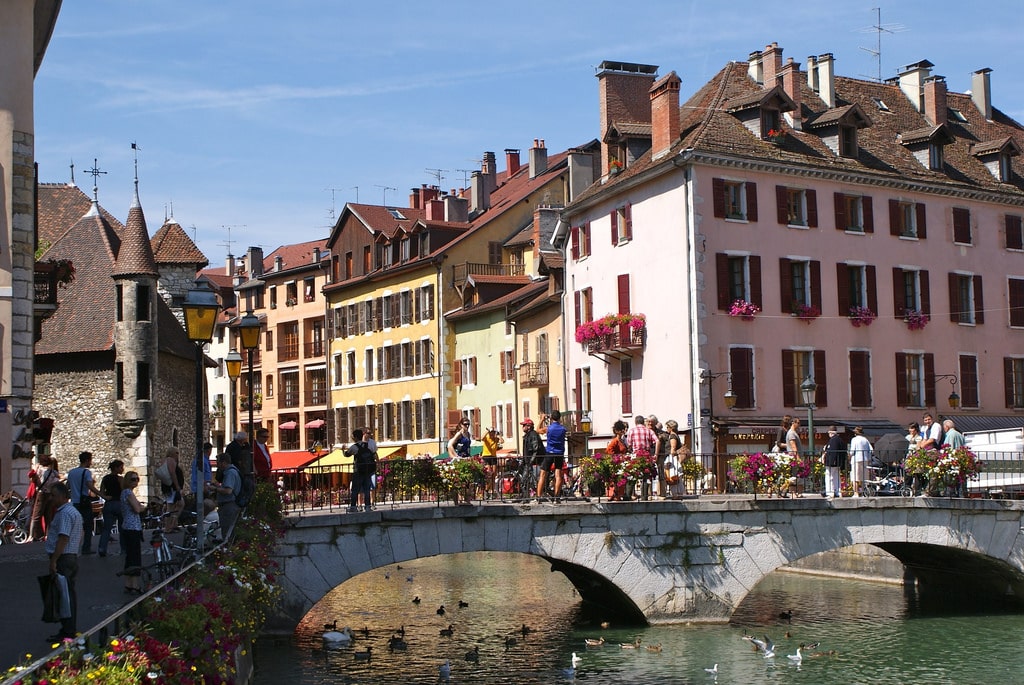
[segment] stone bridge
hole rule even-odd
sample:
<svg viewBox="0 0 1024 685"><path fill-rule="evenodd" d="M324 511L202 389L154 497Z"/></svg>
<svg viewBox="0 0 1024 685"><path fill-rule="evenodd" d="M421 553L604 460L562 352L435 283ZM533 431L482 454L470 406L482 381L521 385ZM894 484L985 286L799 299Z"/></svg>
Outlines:
<svg viewBox="0 0 1024 685"><path fill-rule="evenodd" d="M289 528L278 550L285 591L281 612L267 623L271 632L291 632L311 607L333 589L358 574L413 559L475 551L513 552L541 556L573 583L583 599L646 622L724 622L765 575L803 557L860 543L875 545L896 557L917 581L922 592L969 586L975 595L987 594L1024 605L1024 501L965 499L912 498L752 500L708 497L701 500L527 505L503 503L438 507L409 505L357 514L324 513L289 516Z"/></svg>

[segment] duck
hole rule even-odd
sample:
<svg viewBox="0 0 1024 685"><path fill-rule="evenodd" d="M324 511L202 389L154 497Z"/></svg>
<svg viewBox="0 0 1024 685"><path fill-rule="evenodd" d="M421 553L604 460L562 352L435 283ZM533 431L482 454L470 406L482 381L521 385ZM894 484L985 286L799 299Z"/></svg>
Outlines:
<svg viewBox="0 0 1024 685"><path fill-rule="evenodd" d="M330 623L325 623L323 627L324 631L333 631L337 630L337 619L336 619Z"/></svg>
<svg viewBox="0 0 1024 685"><path fill-rule="evenodd" d="M436 610L436 614L440 616L444 616L446 612L444 605L440 605L438 609Z"/></svg>
<svg viewBox="0 0 1024 685"><path fill-rule="evenodd" d="M439 666L439 677L444 681L449 681L451 676L451 669L450 660L447 660Z"/></svg>
<svg viewBox="0 0 1024 685"><path fill-rule="evenodd" d="M364 628L360 631L362 634L364 638L369 638L370 634L369 627L364 625Z"/></svg>
<svg viewBox="0 0 1024 685"><path fill-rule="evenodd" d="M528 627L524 622L521 627L520 631L521 633L524 637L528 635L529 633L534 632L532 628Z"/></svg>
<svg viewBox="0 0 1024 685"><path fill-rule="evenodd" d="M418 605L421 603L421 599L417 596L415 596L412 601L412 603Z"/></svg>
<svg viewBox="0 0 1024 685"><path fill-rule="evenodd" d="M458 603L458 607L461 608L468 608L469 604L463 600L459 600Z"/></svg>
<svg viewBox="0 0 1024 685"><path fill-rule="evenodd" d="M582 658L577 655L576 652L572 652L571 660L571 664L573 668L577 667L582 663Z"/></svg>
<svg viewBox="0 0 1024 685"><path fill-rule="evenodd" d="M447 628L442 628L439 632L442 637L453 637L453 625L449 624Z"/></svg>
<svg viewBox="0 0 1024 685"><path fill-rule="evenodd" d="M340 631L332 630L322 633L322 638L326 643L337 644L346 644L352 642L353 638L350 628L347 626Z"/></svg>
<svg viewBox="0 0 1024 685"><path fill-rule="evenodd" d="M817 651L811 653L807 656L813 658L824 657L830 657L835 656L839 653L834 649L833 650L821 651Z"/></svg>
<svg viewBox="0 0 1024 685"><path fill-rule="evenodd" d="M372 646L367 646L365 651L359 652L354 652L354 657L356 661L369 661L371 658Z"/></svg>
<svg viewBox="0 0 1024 685"><path fill-rule="evenodd" d="M393 651L402 651L406 650L408 646L406 642L402 637L396 635L389 638L388 648Z"/></svg>
<svg viewBox="0 0 1024 685"><path fill-rule="evenodd" d="M717 676L718 672L718 664L716 663L713 667L709 668L704 668L705 672Z"/></svg>
<svg viewBox="0 0 1024 685"><path fill-rule="evenodd" d="M637 637L634 642L628 643L620 643L620 648L625 649L637 649L640 645L642 641L641 638Z"/></svg>
<svg viewBox="0 0 1024 685"><path fill-rule="evenodd" d="M505 646L506 650L516 645L517 643L517 639L511 636L507 636L504 641Z"/></svg>
<svg viewBox="0 0 1024 685"><path fill-rule="evenodd" d="M479 646L475 645L473 649L469 651L465 654L465 660L469 662L479 662Z"/></svg>
<svg viewBox="0 0 1024 685"><path fill-rule="evenodd" d="M790 610L783 611L778 614L778 618L787 622L791 622L791 620L793 613L792 609L788 609Z"/></svg>
<svg viewBox="0 0 1024 685"><path fill-rule="evenodd" d="M605 639L603 636L597 639L589 638L585 638L585 642L586 646L591 647L596 647L601 646L605 643Z"/></svg>
<svg viewBox="0 0 1024 685"><path fill-rule="evenodd" d="M797 649L796 653L794 654L787 655L788 659L793 662L797 664L801 663L803 659L802 652L803 644L800 644Z"/></svg>
<svg viewBox="0 0 1024 685"><path fill-rule="evenodd" d="M660 653L662 650L662 643L658 643L654 645L646 645L646 650L651 652Z"/></svg>
<svg viewBox="0 0 1024 685"><path fill-rule="evenodd" d="M610 622L606 621L604 621L599 624L602 629L608 629L610 626Z"/></svg>

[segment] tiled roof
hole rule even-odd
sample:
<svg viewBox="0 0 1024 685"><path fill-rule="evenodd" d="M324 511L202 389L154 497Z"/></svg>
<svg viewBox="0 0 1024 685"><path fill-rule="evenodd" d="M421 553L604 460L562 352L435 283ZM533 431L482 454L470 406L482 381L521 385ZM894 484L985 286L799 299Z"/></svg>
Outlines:
<svg viewBox="0 0 1024 685"><path fill-rule="evenodd" d="M477 285L493 284L498 285L522 285L531 281L530 277L526 275L496 275L475 274L468 276L467 280Z"/></svg>
<svg viewBox="0 0 1024 685"><path fill-rule="evenodd" d="M136 193L135 198L130 208L126 227L122 234L122 239L112 274L115 277L136 275L158 277L159 274L151 245L144 215Z"/></svg>
<svg viewBox="0 0 1024 685"><path fill-rule="evenodd" d="M150 241L156 264L195 264L198 270L206 266L209 262L205 255L201 252L177 221L172 218L166 220Z"/></svg>
<svg viewBox="0 0 1024 685"><path fill-rule="evenodd" d="M281 246L266 256L263 261L264 270L263 278L272 277L275 273L277 258L281 257L281 271L288 271L314 265L330 259L330 254L327 248L328 238ZM314 254L318 247L320 254L320 262L314 262Z"/></svg>
<svg viewBox="0 0 1024 685"><path fill-rule="evenodd" d="M650 136L652 132L652 126L650 123L638 122L613 122L610 128L614 129L621 135L629 135Z"/></svg>
<svg viewBox="0 0 1024 685"><path fill-rule="evenodd" d="M54 244L66 230L73 225L89 211L92 205L90 198L75 185L50 183L40 183L38 191L38 220L40 244ZM124 226L119 220L100 206L100 213L117 234L123 230Z"/></svg>
<svg viewBox="0 0 1024 685"><path fill-rule="evenodd" d="M482 313L493 311L504 307L510 303L533 294L546 291L548 286L546 279L527 283L521 287L500 295L491 300L466 308L457 309L445 315L446 319L453 321L457 321L471 318Z"/></svg>
<svg viewBox="0 0 1024 685"><path fill-rule="evenodd" d="M971 149L972 155L982 155L995 153L1006 149L1010 151L1014 154L1019 154L1021 150L1019 144L1012 138L1007 136L999 139L977 143Z"/></svg>
<svg viewBox="0 0 1024 685"><path fill-rule="evenodd" d="M416 220L426 219L426 210L410 208L372 205L353 203L348 203L345 208L350 210L362 223L375 232L382 232L389 238L396 233L399 227L404 227L407 231ZM404 219L396 218L391 211L397 211Z"/></svg>

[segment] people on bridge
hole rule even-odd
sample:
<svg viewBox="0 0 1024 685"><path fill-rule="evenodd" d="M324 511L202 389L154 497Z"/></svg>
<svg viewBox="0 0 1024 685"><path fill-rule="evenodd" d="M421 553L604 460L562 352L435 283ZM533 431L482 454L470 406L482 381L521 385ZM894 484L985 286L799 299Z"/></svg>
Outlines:
<svg viewBox="0 0 1024 685"><path fill-rule="evenodd" d="M220 482L214 481L211 486L212 493L216 500L222 536L223 540L228 540L232 532L241 510L241 505L239 501L243 491L242 477L238 469L231 461L231 456L225 451L217 455L217 467L222 479Z"/></svg>
<svg viewBox="0 0 1024 685"><path fill-rule="evenodd" d="M845 464L847 451L845 442L839 434L837 427L834 425L829 427L828 433L829 437L824 449L823 458L826 472L825 477L825 497L830 500L842 494L840 482L840 470Z"/></svg>
<svg viewBox="0 0 1024 685"><path fill-rule="evenodd" d="M948 446L952 449L958 449L965 446L965 438L963 434L955 428L955 424L953 420L948 418L943 421L944 436L942 446L944 447Z"/></svg>
<svg viewBox="0 0 1024 685"><path fill-rule="evenodd" d="M626 423L620 419L613 424L613 436L606 447L606 453L610 455L625 455L628 451L628 447L625 440L625 437L628 427Z"/></svg>
<svg viewBox="0 0 1024 685"><path fill-rule="evenodd" d="M184 504L182 492L184 484L184 476L180 464L180 450L176 447L167 448L163 463L156 469L156 475L160 481L161 491L165 501L164 524L164 533L172 533L177 526L180 514L183 509Z"/></svg>
<svg viewBox="0 0 1024 685"><path fill-rule="evenodd" d="M125 556L124 571L124 590L126 594L142 594L141 579L143 527L142 528L141 514L144 508L137 498L134 491L140 482L139 474L134 471L130 471L124 475L123 486L120 497L123 522L119 530L120 543Z"/></svg>
<svg viewBox="0 0 1024 685"><path fill-rule="evenodd" d="M908 433L905 437L908 443L907 457L908 457L920 448L924 439L920 425L916 422L911 422L908 426ZM924 496L927 483L925 476L923 474L913 473L908 475L910 479L910 486L913 492L919 496Z"/></svg>
<svg viewBox="0 0 1024 685"><path fill-rule="evenodd" d="M864 484L867 479L867 467L871 459L873 448L870 442L863 434L863 429L860 425L853 429L854 435L850 443L851 469L851 480L853 481L854 497L859 497Z"/></svg>
<svg viewBox="0 0 1024 685"><path fill-rule="evenodd" d="M627 431L626 442L631 452L635 454L644 451L648 455L655 455L657 446L657 435L647 424L645 417L638 414L635 418L635 425Z"/></svg>
<svg viewBox="0 0 1024 685"><path fill-rule="evenodd" d="M792 416L788 415L784 415L781 420L780 425L777 430L774 441L769 447L769 452L786 452L788 448L787 439L786 437L792 421Z"/></svg>
<svg viewBox="0 0 1024 685"><path fill-rule="evenodd" d="M538 498L544 497L549 470L554 469L554 489L555 503L560 501L563 473L565 465L566 429L560 422L561 414L556 408L551 414L546 436L545 456L541 463L540 473L538 478L537 493Z"/></svg>
<svg viewBox="0 0 1024 685"><path fill-rule="evenodd" d="M77 630L77 597L75 582L79 566L78 552L82 544L83 534L83 524L81 514L70 502L71 492L65 483L57 482L51 488L52 503L56 509L47 531L45 549L49 559L49 572L51 576L59 574L66 579L67 591L70 602L69 616L60 618L61 627L58 633L47 638L52 642L75 638Z"/></svg>
<svg viewBox="0 0 1024 685"><path fill-rule="evenodd" d="M790 455L794 457L800 457L802 454L802 443L799 435L800 419L793 416L790 420L789 429L786 434L786 446Z"/></svg>
<svg viewBox="0 0 1024 685"><path fill-rule="evenodd" d="M225 451L229 456L231 462L237 469L241 480L242 492L238 500L239 506L244 507L249 503L255 490L255 476L252 449L249 443L249 435L244 431L238 431L231 442L226 446Z"/></svg>
<svg viewBox="0 0 1024 685"><path fill-rule="evenodd" d="M924 413L922 421L922 440L919 446L924 449L932 449L936 450L941 448L943 439L943 433L941 424L935 422L930 413Z"/></svg>
<svg viewBox="0 0 1024 685"><path fill-rule="evenodd" d="M36 486L30 522L30 536L33 541L42 540L47 526L50 520L50 513L52 509L51 494L53 486L60 481L60 475L56 459L50 455L42 454L38 457L39 466L36 470L36 474L33 481Z"/></svg>
<svg viewBox="0 0 1024 685"><path fill-rule="evenodd" d="M95 553L92 547L92 539L95 526L95 517L93 509L93 497L100 497L100 491L96 488L94 477L91 468L93 457L92 452L84 451L79 454L79 466L70 470L67 476L67 482L71 495L71 502L82 516L83 528L82 546L79 555L90 555Z"/></svg>
<svg viewBox="0 0 1024 685"><path fill-rule="evenodd" d="M657 473L659 474L656 487L656 495L660 497L665 497L668 493L664 476L664 466L669 450L669 437L668 432L663 429L662 425L655 415L651 415L647 417L647 425L656 434L656 446L653 454L656 458Z"/></svg>
<svg viewBox="0 0 1024 685"><path fill-rule="evenodd" d="M497 457L497 452L502 448L503 442L501 435L495 427L489 427L483 437L482 457L485 465L485 495L489 498L493 493L498 460Z"/></svg>
<svg viewBox="0 0 1024 685"><path fill-rule="evenodd" d="M254 473L257 480L268 483L272 482L272 459L268 445L269 435L269 429L261 427L257 430L255 435L256 441L253 451L253 459Z"/></svg>
<svg viewBox="0 0 1024 685"><path fill-rule="evenodd" d="M100 557L106 557L113 530L115 524L120 532L122 528L122 512L121 493L123 486L124 461L115 458L108 466L109 473L104 476L100 483L100 495L104 500L102 511L102 529L97 550ZM121 553L124 554L124 546L120 544Z"/></svg>
<svg viewBox="0 0 1024 685"><path fill-rule="evenodd" d="M364 429L358 428L352 432L353 443L346 449L345 453L353 458L353 472L350 487L350 504L347 511L351 513L359 511L358 505L361 495L365 512L371 510L370 499L371 479L376 470L376 453L370 449L364 437Z"/></svg>
<svg viewBox="0 0 1024 685"><path fill-rule="evenodd" d="M470 432L470 422L468 418L463 417L457 426L454 434L447 444L447 452L450 459L463 459L469 457L472 440Z"/></svg>
<svg viewBox="0 0 1024 685"><path fill-rule="evenodd" d="M528 481L532 481L534 473L538 472L545 453L543 441L540 435L535 429L534 421L528 417L521 422L523 433L522 449L524 457L522 467L524 476L528 476ZM524 492L523 495L529 495L529 492Z"/></svg>

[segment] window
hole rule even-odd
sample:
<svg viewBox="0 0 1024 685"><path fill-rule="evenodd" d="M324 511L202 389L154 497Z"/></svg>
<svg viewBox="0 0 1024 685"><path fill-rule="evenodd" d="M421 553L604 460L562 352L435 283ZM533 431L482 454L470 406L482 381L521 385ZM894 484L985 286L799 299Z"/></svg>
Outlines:
<svg viewBox="0 0 1024 685"><path fill-rule="evenodd" d="M839 152L840 156L848 158L856 158L858 155L857 130L855 126L841 124L839 127Z"/></svg>
<svg viewBox="0 0 1024 685"><path fill-rule="evenodd" d="M1024 358L1004 358L1004 379L1006 407L1013 409L1024 409Z"/></svg>
<svg viewBox="0 0 1024 685"><path fill-rule="evenodd" d="M138 362L136 365L136 371L137 375L136 382L136 400L149 400L151 396L150 363Z"/></svg>
<svg viewBox="0 0 1024 685"><path fill-rule="evenodd" d="M894 313L895 319L903 319L908 312L918 312L930 316L930 293L928 273L926 270L919 270L912 268L894 267L893 272Z"/></svg>
<svg viewBox="0 0 1024 685"><path fill-rule="evenodd" d="M972 235L970 209L956 207L952 209L953 225L953 239L954 243L970 245L972 242Z"/></svg>
<svg viewBox="0 0 1024 685"><path fill-rule="evenodd" d="M576 399L576 407L582 411L590 411L592 407L591 400L591 372L589 367L576 369Z"/></svg>
<svg viewBox="0 0 1024 685"><path fill-rule="evenodd" d="M593 296L591 288L585 288L574 293L574 298L575 320L577 326L583 323L589 322L593 320Z"/></svg>
<svg viewBox="0 0 1024 685"><path fill-rule="evenodd" d="M816 191L808 189L791 188L783 186L776 186L778 223L789 226L817 228Z"/></svg>
<svg viewBox="0 0 1024 685"><path fill-rule="evenodd" d="M929 167L931 170L940 171L943 169L944 158L943 149L943 145L937 142L929 142Z"/></svg>
<svg viewBox="0 0 1024 685"><path fill-rule="evenodd" d="M395 316L394 307L395 303L391 295L385 295L383 298L383 319L382 324L385 329L392 327Z"/></svg>
<svg viewBox="0 0 1024 685"><path fill-rule="evenodd" d="M835 192L834 197L836 229L852 233L873 233L873 210L871 197L865 196L848 195Z"/></svg>
<svg viewBox="0 0 1024 685"><path fill-rule="evenodd" d="M342 384L344 375L343 370L342 356L339 352L332 356L332 385L339 386Z"/></svg>
<svg viewBox="0 0 1024 685"><path fill-rule="evenodd" d="M372 253L372 247L368 245L363 247L363 275L368 274L373 270Z"/></svg>
<svg viewBox="0 0 1024 685"><path fill-rule="evenodd" d="M760 110L761 120L761 139L767 139L769 131L782 129L781 120L781 114L779 110L770 108L763 108Z"/></svg>
<svg viewBox="0 0 1024 685"><path fill-rule="evenodd" d="M1010 278L1008 282L1009 322L1011 327L1024 327L1024 279Z"/></svg>
<svg viewBox="0 0 1024 685"><path fill-rule="evenodd" d="M999 170L999 179L1001 182L1008 183L1012 181L1012 173L1011 158L1010 154L1004 152L999 154L998 160Z"/></svg>
<svg viewBox="0 0 1024 685"><path fill-rule="evenodd" d="M721 311L728 311L733 301L740 299L752 302L760 308L762 302L760 257L755 255L733 255L725 253L716 253L716 269L718 304Z"/></svg>
<svg viewBox="0 0 1024 685"><path fill-rule="evenodd" d="M355 351L348 351L346 354L346 382L353 385L356 381L356 356Z"/></svg>
<svg viewBox="0 0 1024 685"><path fill-rule="evenodd" d="M265 383L266 391L265 396L269 398L274 396L274 375L268 374L265 378Z"/></svg>
<svg viewBox="0 0 1024 685"><path fill-rule="evenodd" d="M1022 217L1018 215L1006 215L1004 220L1005 230L1005 244L1007 249L1018 250L1024 250L1024 232L1022 232Z"/></svg>
<svg viewBox="0 0 1024 685"><path fill-rule="evenodd" d="M417 439L430 439L436 437L436 401L432 398L425 398L418 402L419 408L417 419L417 429L416 431Z"/></svg>
<svg viewBox="0 0 1024 685"><path fill-rule="evenodd" d="M315 278L306 278L303 282L303 298L305 303L314 302L315 300Z"/></svg>
<svg viewBox="0 0 1024 685"><path fill-rule="evenodd" d="M417 367L416 371L416 375L433 373L434 365L433 341L429 339L423 339L417 342L418 350L416 357L416 363Z"/></svg>
<svg viewBox="0 0 1024 685"><path fill-rule="evenodd" d="M969 354L961 354L959 357L959 374L960 386L959 390L961 397L960 404L961 408L979 408L979 385L977 356Z"/></svg>
<svg viewBox="0 0 1024 685"><path fill-rule="evenodd" d="M116 292L115 303L116 301L116 321L124 321L123 294L123 288L122 284L116 284L115 288Z"/></svg>
<svg viewBox="0 0 1024 685"><path fill-rule="evenodd" d="M409 261L411 257L411 239L408 237L403 237L400 242L400 261L403 262Z"/></svg>
<svg viewBox="0 0 1024 685"><path fill-rule="evenodd" d="M816 307L820 315L821 307L821 291L820 262L785 258L780 258L780 299L783 313L798 313L802 308L811 307Z"/></svg>
<svg viewBox="0 0 1024 685"><path fill-rule="evenodd" d="M783 396L784 406L791 407L804 406L800 386L809 377L817 384L815 395L815 407L827 407L827 389L825 367L825 352L821 350L794 350L782 349L782 364Z"/></svg>
<svg viewBox="0 0 1024 685"><path fill-rule="evenodd" d="M149 321L151 317L151 289L149 285L138 284L136 290L136 321Z"/></svg>
<svg viewBox="0 0 1024 685"><path fill-rule="evenodd" d="M453 382L455 386L459 387L476 384L477 374L477 361L476 357L469 357L458 360L452 365L453 373Z"/></svg>
<svg viewBox="0 0 1024 685"><path fill-rule="evenodd" d="M925 204L893 199L889 202L890 212L890 233L895 236L906 238L926 239Z"/></svg>
<svg viewBox="0 0 1024 685"><path fill-rule="evenodd" d="M515 359L513 350L505 350L500 353L500 378L501 382L505 382L515 380Z"/></svg>
<svg viewBox="0 0 1024 685"><path fill-rule="evenodd" d="M754 370L753 349L748 347L730 347L729 352L729 368L732 380L732 389L736 397L735 409L751 409L755 407Z"/></svg>
<svg viewBox="0 0 1024 685"><path fill-rule="evenodd" d="M590 224L588 223L579 226L572 227L571 238L571 252L573 260L583 259L591 254L591 233Z"/></svg>
<svg viewBox="0 0 1024 685"><path fill-rule="evenodd" d="M267 351L273 351L274 347L273 343L274 343L273 330L267 330L265 337L265 345Z"/></svg>
<svg viewBox="0 0 1024 685"><path fill-rule="evenodd" d="M980 275L956 273L949 273L950 319L954 323L974 325L984 323L983 299L982 294L982 279Z"/></svg>
<svg viewBox="0 0 1024 685"><path fill-rule="evenodd" d="M627 203L626 205L616 208L611 213L611 238L613 246L626 242L632 239L632 227L631 204Z"/></svg>
<svg viewBox="0 0 1024 685"><path fill-rule="evenodd" d="M352 278L354 274L354 259L353 252L349 251L345 253L345 266L344 279L347 280Z"/></svg>
<svg viewBox="0 0 1024 685"><path fill-rule="evenodd" d="M269 305L270 309L276 309L278 305L277 290L277 286L269 286Z"/></svg>
<svg viewBox="0 0 1024 685"><path fill-rule="evenodd" d="M929 353L911 353L897 352L896 357L897 406L904 407L922 408L926 406L935 406L934 367L934 355ZM926 384L926 378L932 382Z"/></svg>
<svg viewBox="0 0 1024 685"><path fill-rule="evenodd" d="M369 382L374 381L374 351L371 347L364 351L364 381Z"/></svg>
<svg viewBox="0 0 1024 685"><path fill-rule="evenodd" d="M848 316L852 308L865 307L878 314L876 279L876 271L874 265L863 265L840 263L837 266L837 276L838 310L840 316Z"/></svg>
<svg viewBox="0 0 1024 685"><path fill-rule="evenodd" d="M756 183L715 178L712 182L714 217L743 221L757 221Z"/></svg>
<svg viewBox="0 0 1024 685"><path fill-rule="evenodd" d="M619 368L620 376L620 388L621 414L632 414L632 380L633 374L631 358L621 359Z"/></svg>
<svg viewBox="0 0 1024 685"><path fill-rule="evenodd" d="M419 321L429 321L433 319L434 313L434 292L433 285L426 285L419 288L416 292L416 305Z"/></svg>
<svg viewBox="0 0 1024 685"><path fill-rule="evenodd" d="M869 408L873 406L871 390L872 386L870 356L870 351L862 350L849 350L850 407L859 408Z"/></svg>
<svg viewBox="0 0 1024 685"><path fill-rule="evenodd" d="M408 325L412 323L413 319L413 294L411 290L403 290L400 295L400 309L401 325Z"/></svg>

